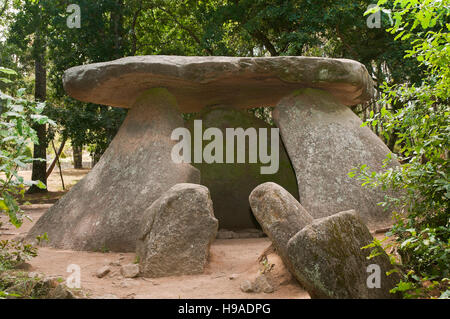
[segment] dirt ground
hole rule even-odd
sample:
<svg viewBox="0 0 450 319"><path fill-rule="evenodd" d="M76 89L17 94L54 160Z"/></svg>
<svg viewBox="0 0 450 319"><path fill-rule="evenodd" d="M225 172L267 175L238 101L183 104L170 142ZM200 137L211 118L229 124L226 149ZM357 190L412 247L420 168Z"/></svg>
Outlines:
<svg viewBox="0 0 450 319"><path fill-rule="evenodd" d="M135 262L135 254L131 253L91 252L80 252L54 249L50 248L39 248L38 255L29 262L30 266L28 271L40 273L49 276L57 276L66 279L71 273L67 272L68 266L72 264L80 266L81 272L81 287L89 298L132 298L136 299L151 298L182 298L192 299L215 298L221 299L244 298L293 298L304 299L309 298L308 293L300 287L285 269L278 256L274 254L268 255L269 262L274 265L272 270L276 275L277 281L274 293L245 293L240 290L240 284L245 280L254 278L262 267L257 258L272 244L268 238L256 238L252 239L218 239L213 242L210 251L210 260L204 274L191 276L171 277L152 279L139 277L131 279L123 278L120 272L120 265ZM56 169L48 181L49 194L28 196L24 202L30 202L22 207L33 221L26 220L20 229L16 229L12 226L7 226L5 216L0 216L3 225L0 231L0 239L11 239L25 235L32 226L53 203L64 194L62 190L59 173ZM64 171L64 179L67 189L81 179L89 170L80 170L70 169ZM112 271L102 279L96 277L96 272L104 266L109 266ZM26 178L31 177L31 172L25 171L20 173Z"/></svg>
<svg viewBox="0 0 450 319"><path fill-rule="evenodd" d="M57 276L65 279L72 274L68 271L68 266L74 264L79 266L81 270L81 287L88 298L124 298L144 299L173 298L194 299L213 298L222 299L245 298L290 298L305 299L310 298L308 293L300 287L285 268L278 256L273 253L267 254L268 264L273 264L271 272L275 279L274 284L276 290L272 293L245 293L240 290L240 284L247 279L252 280L258 275L261 269L261 264L258 260L261 255L272 244L267 237L248 239L218 239L213 242L210 251L210 260L204 274L191 276L171 277L152 279L139 277L131 279L124 278L120 273L120 266L135 262L135 253L87 252L70 251L47 248L39 248L38 256L29 261L29 267L28 271L42 274L46 276ZM68 169L63 171L64 181L67 189L63 190L59 172L56 168L48 180L49 193L43 194L27 195L23 202L22 208L32 221L25 219L21 228L17 229L7 223L7 217L0 214L0 220L3 224L0 229L0 240L18 238L24 236L32 226L52 205L89 172L89 169ZM108 266L112 269L109 274L102 278L97 278L96 272L104 266ZM379 239L384 238L384 232L378 232L372 234ZM26 178L30 178L31 171L22 171L21 175Z"/></svg>
<svg viewBox="0 0 450 319"><path fill-rule="evenodd" d="M63 170L63 177L65 189L63 189L62 184L61 178L59 172L56 167L48 178L47 183L48 193L44 194L40 194L26 195L26 198L21 202L28 202L34 204L54 203L68 191L74 185L84 177L91 169L69 169ZM23 177L27 180L31 180L31 171L20 171L19 175Z"/></svg>

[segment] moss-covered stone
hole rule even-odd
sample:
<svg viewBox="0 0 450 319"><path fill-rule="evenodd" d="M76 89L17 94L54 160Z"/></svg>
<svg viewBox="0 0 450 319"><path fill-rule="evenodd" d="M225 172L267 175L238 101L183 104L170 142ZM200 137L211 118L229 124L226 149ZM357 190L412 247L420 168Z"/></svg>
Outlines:
<svg viewBox="0 0 450 319"><path fill-rule="evenodd" d="M290 239L287 246L288 259L293 268L293 274L300 283L308 292L312 298L352 299L357 298L369 299L384 298L395 298L399 295L389 293L399 279L396 274L386 275L393 267L390 263L388 256L383 252L373 258L369 259L370 249L361 249L374 241L368 229L355 211L351 210L332 215L332 216L314 220L313 222L305 227ZM370 275L367 268L373 264L379 267L380 287L369 287L367 283Z"/></svg>

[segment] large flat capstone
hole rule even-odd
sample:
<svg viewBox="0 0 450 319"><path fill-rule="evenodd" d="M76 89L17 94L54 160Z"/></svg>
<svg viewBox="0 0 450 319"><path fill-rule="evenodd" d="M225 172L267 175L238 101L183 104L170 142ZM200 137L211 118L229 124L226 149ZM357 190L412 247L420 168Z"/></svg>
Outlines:
<svg viewBox="0 0 450 319"><path fill-rule="evenodd" d="M65 72L63 80L66 92L71 96L81 101L126 108L132 107L139 96L146 90L159 87L166 88L175 96L182 112L196 112L209 105L223 104L241 108L247 108L265 106L275 106L280 99L299 88L319 88L329 92L344 105L353 105L370 99L373 94L373 86L372 81L364 65L353 60L295 56L289 57L260 57L256 58L238 57L194 57L172 56L137 56L124 58L113 61L74 67Z"/></svg>

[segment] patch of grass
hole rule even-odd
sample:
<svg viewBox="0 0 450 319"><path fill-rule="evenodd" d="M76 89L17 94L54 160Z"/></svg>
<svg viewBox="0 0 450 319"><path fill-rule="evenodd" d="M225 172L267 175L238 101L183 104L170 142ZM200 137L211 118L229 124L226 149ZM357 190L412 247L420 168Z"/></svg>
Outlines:
<svg viewBox="0 0 450 319"><path fill-rule="evenodd" d="M95 250L96 252L105 253L109 253L110 251L110 249L105 245L104 245L99 249Z"/></svg>
<svg viewBox="0 0 450 319"><path fill-rule="evenodd" d="M0 298L7 298L34 299L43 298L48 295L51 288L50 284L38 278L30 278L26 272L14 271L4 271L0 277Z"/></svg>

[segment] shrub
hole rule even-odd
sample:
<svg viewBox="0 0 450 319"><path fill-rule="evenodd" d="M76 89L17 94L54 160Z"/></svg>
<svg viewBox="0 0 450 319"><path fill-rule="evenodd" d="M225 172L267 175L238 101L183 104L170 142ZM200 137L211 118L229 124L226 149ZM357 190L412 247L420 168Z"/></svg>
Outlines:
<svg viewBox="0 0 450 319"><path fill-rule="evenodd" d="M31 143L38 143L38 139L35 132L31 126L35 123L44 124L46 123L55 124L42 114L44 107L44 103L31 102L23 98L26 89L18 89L15 98L0 91L0 212L6 214L13 225L17 227L21 225L23 217L23 212L20 208L16 200L17 196L23 196L26 186L36 185L41 188L45 188L45 185L39 181L26 181L23 177L19 176L18 171L20 167L26 167L26 165L37 159L32 158L27 145ZM0 74L15 75L15 71L0 67ZM0 81L7 83L11 82L10 80L0 77Z"/></svg>
<svg viewBox="0 0 450 319"><path fill-rule="evenodd" d="M406 52L406 57L414 57L426 67L428 71L420 86L414 86L407 83L400 85L390 85L384 82L384 92L381 101L381 111L362 125L375 125L380 123L387 136L395 135L399 158L403 164L400 168L387 170L381 173L373 172L365 165L351 172L350 176L359 178L367 187L380 187L385 190L390 188L401 194L395 198L387 198L383 205L394 214L395 224L387 235L395 237L395 248L399 255L403 278L393 290L403 292L405 298L424 297L449 298L450 248L450 173L449 155L450 143L450 38L448 18L450 14L449 1L434 1L398 0L393 2L392 7L383 10L392 11L395 23L388 31L397 34L396 38L406 41L411 41L413 49ZM404 105L399 111L393 112L391 106L397 104ZM387 1L381 0L378 5L384 5Z"/></svg>

